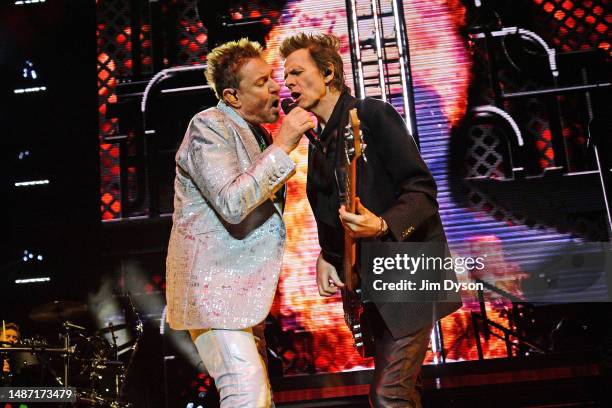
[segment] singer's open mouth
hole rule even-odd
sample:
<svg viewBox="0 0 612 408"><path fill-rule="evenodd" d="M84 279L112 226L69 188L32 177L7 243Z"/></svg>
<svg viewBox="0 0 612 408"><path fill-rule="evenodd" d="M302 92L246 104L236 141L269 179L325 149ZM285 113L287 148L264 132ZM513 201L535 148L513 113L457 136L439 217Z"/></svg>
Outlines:
<svg viewBox="0 0 612 408"><path fill-rule="evenodd" d="M278 108L279 106L280 101L279 99L275 99L272 104L273 109L274 108Z"/></svg>
<svg viewBox="0 0 612 408"><path fill-rule="evenodd" d="M296 92L292 92L291 95L292 98L296 101L300 98L301 94L302 93Z"/></svg>

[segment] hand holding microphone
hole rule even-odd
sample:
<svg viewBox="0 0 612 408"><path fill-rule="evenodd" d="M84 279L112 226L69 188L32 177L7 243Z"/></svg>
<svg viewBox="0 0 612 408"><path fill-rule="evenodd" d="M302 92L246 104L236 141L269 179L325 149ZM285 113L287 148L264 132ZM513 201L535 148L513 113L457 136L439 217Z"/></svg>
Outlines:
<svg viewBox="0 0 612 408"><path fill-rule="evenodd" d="M304 134L309 140L312 145L318 150L323 151L318 137L316 133L312 130L314 126L307 130ZM302 109L290 98L286 98L281 101L281 107L286 116L295 108Z"/></svg>
<svg viewBox="0 0 612 408"><path fill-rule="evenodd" d="M309 132L313 133L314 123L309 113L301 108L291 104L293 102L289 99L285 99L280 103L285 114L278 136L275 139L274 143L284 150L288 154L296 148L302 136L303 135Z"/></svg>

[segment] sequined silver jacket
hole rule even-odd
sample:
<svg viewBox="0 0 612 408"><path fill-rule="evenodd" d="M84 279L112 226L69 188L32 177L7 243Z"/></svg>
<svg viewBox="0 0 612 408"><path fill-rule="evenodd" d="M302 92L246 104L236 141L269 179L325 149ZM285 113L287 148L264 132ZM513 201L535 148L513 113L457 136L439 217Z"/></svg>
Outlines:
<svg viewBox="0 0 612 408"><path fill-rule="evenodd" d="M295 173L295 164L284 151L273 145L262 152L248 124L232 109L221 101L217 106L198 113L191 121L176 156L176 168L173 225L170 237L166 267L167 322L174 329L207 328L241 329L253 326L263 320L269 312L279 277L286 233L281 213L270 197Z"/></svg>

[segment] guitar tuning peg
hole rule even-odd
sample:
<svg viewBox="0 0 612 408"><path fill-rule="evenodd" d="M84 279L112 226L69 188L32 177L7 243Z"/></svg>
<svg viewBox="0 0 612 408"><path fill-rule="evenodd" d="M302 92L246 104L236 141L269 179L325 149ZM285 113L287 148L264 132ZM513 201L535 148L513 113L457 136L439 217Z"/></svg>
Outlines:
<svg viewBox="0 0 612 408"><path fill-rule="evenodd" d="M365 163L369 162L367 160L366 152L367 144L363 143L362 146L362 156Z"/></svg>

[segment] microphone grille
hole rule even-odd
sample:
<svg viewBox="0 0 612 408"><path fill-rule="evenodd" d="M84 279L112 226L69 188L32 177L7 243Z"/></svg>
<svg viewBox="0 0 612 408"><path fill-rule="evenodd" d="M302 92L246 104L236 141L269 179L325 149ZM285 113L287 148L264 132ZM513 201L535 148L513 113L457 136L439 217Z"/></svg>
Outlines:
<svg viewBox="0 0 612 408"><path fill-rule="evenodd" d="M284 113L287 114L295 107L295 105L294 101L290 98L286 98L281 101L281 107Z"/></svg>

